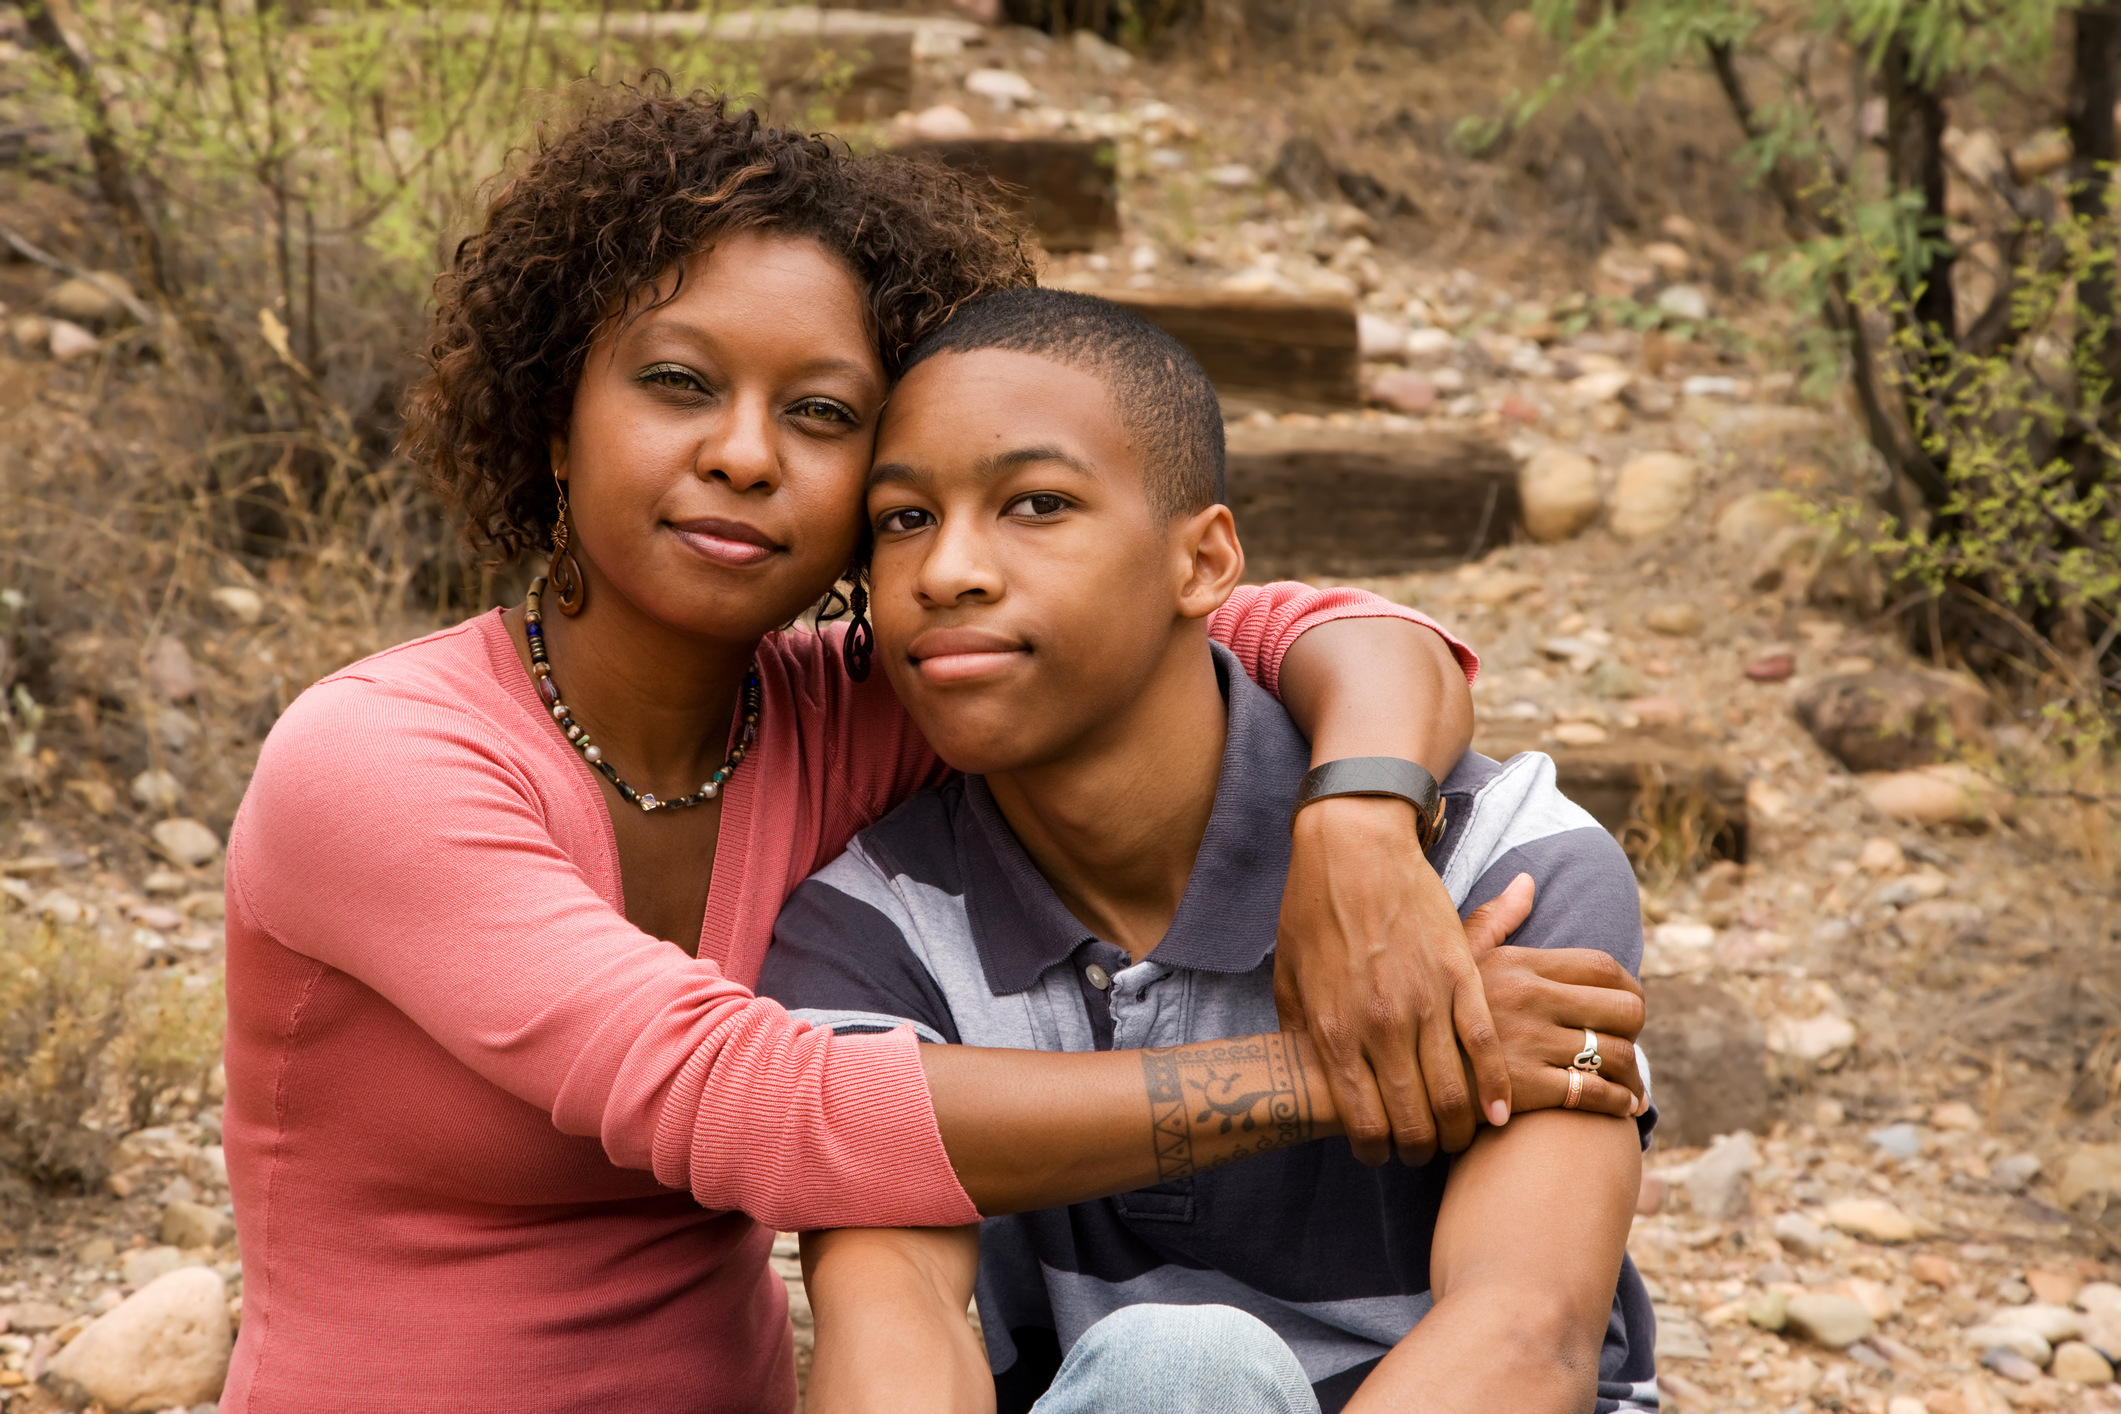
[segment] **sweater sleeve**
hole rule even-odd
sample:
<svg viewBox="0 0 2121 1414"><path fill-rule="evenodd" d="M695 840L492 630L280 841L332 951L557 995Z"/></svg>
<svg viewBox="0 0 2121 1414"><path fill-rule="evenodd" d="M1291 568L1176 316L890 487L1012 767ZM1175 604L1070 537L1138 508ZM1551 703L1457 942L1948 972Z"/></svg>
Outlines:
<svg viewBox="0 0 2121 1414"><path fill-rule="evenodd" d="M777 1227L964 1224L978 1219L944 1154L911 1031L845 1038L803 1025L723 975L719 969L635 928L599 893L554 836L552 811L577 807L534 778L504 727L467 708L424 700L358 679L340 677L305 692L273 729L229 840L230 903L286 948L350 975L388 1000L465 1066L508 1093L547 1111L562 1133L597 1138L614 1164L645 1170L713 1210L740 1210Z"/></svg>
<svg viewBox="0 0 2121 1414"><path fill-rule="evenodd" d="M1430 617L1364 590L1349 588L1316 589L1304 584L1284 581L1261 586L1239 586L1210 620L1210 632L1240 659L1248 675L1268 691L1279 694L1279 671L1287 651L1303 633L1324 623L1346 618L1395 617L1422 625L1443 636L1471 684L1477 677L1480 661L1470 648Z"/></svg>

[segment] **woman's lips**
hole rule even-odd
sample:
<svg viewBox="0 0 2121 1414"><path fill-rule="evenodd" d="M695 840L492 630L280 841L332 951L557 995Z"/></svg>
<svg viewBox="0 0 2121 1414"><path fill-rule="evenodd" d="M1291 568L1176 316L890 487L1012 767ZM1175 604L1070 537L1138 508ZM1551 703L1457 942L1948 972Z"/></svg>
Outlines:
<svg viewBox="0 0 2121 1414"><path fill-rule="evenodd" d="M969 682L997 674L1028 658L1030 650L1021 643L990 631L975 629L946 629L920 634L907 649L923 680L936 684Z"/></svg>
<svg viewBox="0 0 2121 1414"><path fill-rule="evenodd" d="M684 543L703 558L715 563L738 567L754 565L772 556L780 547L761 531L745 523L717 518L702 518L683 522L672 522L669 527Z"/></svg>

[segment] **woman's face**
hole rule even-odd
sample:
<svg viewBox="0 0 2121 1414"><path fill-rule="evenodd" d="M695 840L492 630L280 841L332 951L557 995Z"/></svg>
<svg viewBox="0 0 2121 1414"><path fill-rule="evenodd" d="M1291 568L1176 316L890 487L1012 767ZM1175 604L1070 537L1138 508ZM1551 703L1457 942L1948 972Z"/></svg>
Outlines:
<svg viewBox="0 0 2121 1414"><path fill-rule="evenodd" d="M574 551L589 582L590 604L614 594L656 621L706 638L751 639L796 617L846 569L858 538L864 485L886 379L866 323L861 287L845 266L812 240L747 231L685 260L679 294L645 313L608 322L592 344L576 391L567 435L551 451L570 500Z"/></svg>

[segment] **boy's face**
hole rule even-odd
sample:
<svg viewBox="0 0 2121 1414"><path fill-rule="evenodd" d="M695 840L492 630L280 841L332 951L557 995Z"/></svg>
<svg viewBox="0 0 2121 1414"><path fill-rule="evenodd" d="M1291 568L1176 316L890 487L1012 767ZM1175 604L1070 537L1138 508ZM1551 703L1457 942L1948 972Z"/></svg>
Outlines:
<svg viewBox="0 0 2121 1414"><path fill-rule="evenodd" d="M1204 586L1199 568L1201 532L1226 533L1236 555L1226 508L1166 519L1149 502L1137 453L1099 377L1026 352L983 351L935 356L916 367L893 394L882 424L866 504L876 539L872 575L878 652L901 699L943 759L961 770L990 774L1034 767L1060 758L1124 715L1172 645L1176 619L1203 617L1222 601L1242 562Z"/></svg>

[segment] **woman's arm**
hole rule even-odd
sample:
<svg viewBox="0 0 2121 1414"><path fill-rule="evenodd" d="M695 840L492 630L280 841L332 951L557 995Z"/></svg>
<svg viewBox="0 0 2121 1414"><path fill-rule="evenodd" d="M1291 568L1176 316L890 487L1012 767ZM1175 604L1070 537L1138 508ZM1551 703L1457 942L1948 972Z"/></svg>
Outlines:
<svg viewBox="0 0 2121 1414"><path fill-rule="evenodd" d="M1436 1305L1373 1371L1346 1407L1347 1414L1374 1414L1411 1408L1454 1414L1504 1409L1531 1414L1574 1414L1591 1406L1599 1373L1599 1359L1641 1178L1640 1146L1636 1126L1601 1117L1545 1111L1520 1116L1506 1128L1486 1131L1452 1167L1431 1248L1430 1279Z"/></svg>
<svg viewBox="0 0 2121 1414"><path fill-rule="evenodd" d="M853 1229L804 1233L801 1246L805 1286L814 1317L815 1347L804 1407L809 1414L993 1414L995 1390L983 1344L966 1315L978 1272L979 1228L970 1224L959 1228Z"/></svg>

